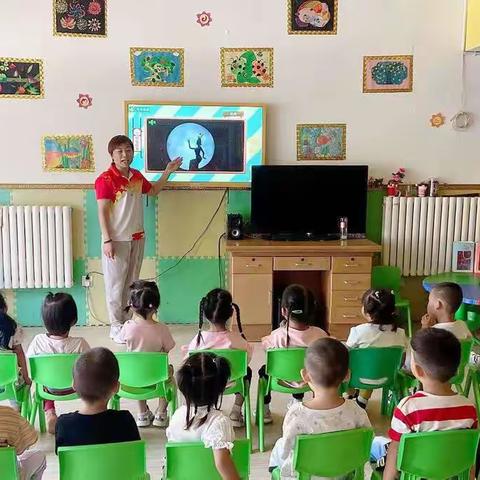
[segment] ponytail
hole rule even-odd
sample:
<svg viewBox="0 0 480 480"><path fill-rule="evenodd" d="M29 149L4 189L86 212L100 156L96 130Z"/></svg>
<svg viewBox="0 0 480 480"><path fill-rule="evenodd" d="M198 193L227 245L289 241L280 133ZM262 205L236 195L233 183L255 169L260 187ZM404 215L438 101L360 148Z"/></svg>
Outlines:
<svg viewBox="0 0 480 480"><path fill-rule="evenodd" d="M196 346L198 348L202 339L202 331L204 316L204 309L206 301L206 297L203 297L200 302L199 307L199 313L198 330Z"/></svg>
<svg viewBox="0 0 480 480"><path fill-rule="evenodd" d="M309 305L308 290L303 286L294 284L289 286L283 291L281 306L287 309L286 326L286 344L288 349L290 342L289 331L290 321L293 315L295 320L308 325L309 317Z"/></svg>
<svg viewBox="0 0 480 480"><path fill-rule="evenodd" d="M235 311L237 323L237 325L240 335L246 340L247 340L245 335L244 335L241 323L240 314L240 309L237 303L232 303L232 305Z"/></svg>
<svg viewBox="0 0 480 480"><path fill-rule="evenodd" d="M2 310L0 310L0 350L2 349L6 350L10 350L10 343L11 339L14 335L17 329L17 325L15 321L6 313Z"/></svg>

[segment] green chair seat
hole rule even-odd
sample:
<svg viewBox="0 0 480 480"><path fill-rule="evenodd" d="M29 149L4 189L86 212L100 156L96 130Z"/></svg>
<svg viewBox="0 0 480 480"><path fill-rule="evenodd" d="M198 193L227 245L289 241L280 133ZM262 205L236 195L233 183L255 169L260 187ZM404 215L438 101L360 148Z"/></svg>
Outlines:
<svg viewBox="0 0 480 480"><path fill-rule="evenodd" d="M0 464L1 480L20 480L20 475L18 469L17 458L15 449L12 447L0 447Z"/></svg>
<svg viewBox="0 0 480 480"><path fill-rule="evenodd" d="M21 414L24 418L29 418L30 410L30 389L28 385L17 386L18 376L18 360L16 354L7 352L5 353L1 352L0 355L0 401L7 400L19 402Z"/></svg>

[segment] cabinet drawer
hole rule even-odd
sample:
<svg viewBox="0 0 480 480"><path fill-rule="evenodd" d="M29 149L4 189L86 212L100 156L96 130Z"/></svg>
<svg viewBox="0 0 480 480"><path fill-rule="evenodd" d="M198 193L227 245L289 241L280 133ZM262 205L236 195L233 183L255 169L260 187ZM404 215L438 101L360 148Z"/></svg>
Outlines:
<svg viewBox="0 0 480 480"><path fill-rule="evenodd" d="M359 291L342 290L332 291L332 307L349 307L356 306L361 307L362 303L362 298L363 292Z"/></svg>
<svg viewBox="0 0 480 480"><path fill-rule="evenodd" d="M355 290L364 291L370 288L371 282L371 276L366 274L333 274L332 277L332 286L333 290Z"/></svg>
<svg viewBox="0 0 480 480"><path fill-rule="evenodd" d="M348 338L350 330L353 326L356 326L353 324L331 324L329 330L329 332L331 336L336 338L336 339L345 341Z"/></svg>
<svg viewBox="0 0 480 480"><path fill-rule="evenodd" d="M333 273L370 273L372 261L371 257L333 257L332 264L332 269Z"/></svg>
<svg viewBox="0 0 480 480"><path fill-rule="evenodd" d="M232 257L232 274L241 274L245 273L254 274L264 274L272 272L272 257Z"/></svg>
<svg viewBox="0 0 480 480"><path fill-rule="evenodd" d="M333 324L360 324L366 321L365 320L361 312L361 307L358 306L354 307L334 307L331 312L330 323Z"/></svg>
<svg viewBox="0 0 480 480"><path fill-rule="evenodd" d="M330 257L274 257L274 270L279 271L293 271L297 270L302 271L326 271L330 270Z"/></svg>

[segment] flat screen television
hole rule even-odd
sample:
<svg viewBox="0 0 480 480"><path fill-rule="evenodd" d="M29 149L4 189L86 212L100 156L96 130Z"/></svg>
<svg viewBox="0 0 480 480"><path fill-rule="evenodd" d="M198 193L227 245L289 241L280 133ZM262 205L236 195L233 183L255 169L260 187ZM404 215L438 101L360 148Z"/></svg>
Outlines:
<svg viewBox="0 0 480 480"><path fill-rule="evenodd" d="M368 173L368 166L255 166L252 175L252 228L254 233L295 239L338 238L340 217L348 217L348 233L360 238L366 234L366 220Z"/></svg>

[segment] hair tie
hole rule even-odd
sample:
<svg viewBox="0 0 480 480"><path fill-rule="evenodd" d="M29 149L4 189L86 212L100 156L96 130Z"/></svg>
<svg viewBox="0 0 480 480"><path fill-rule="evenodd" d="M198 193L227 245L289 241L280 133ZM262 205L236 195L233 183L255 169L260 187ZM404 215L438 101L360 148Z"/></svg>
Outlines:
<svg viewBox="0 0 480 480"><path fill-rule="evenodd" d="M291 313L294 314L299 315L304 313L303 310L299 309L295 310L292 310Z"/></svg>
<svg viewBox="0 0 480 480"><path fill-rule="evenodd" d="M153 308L153 304L149 304L148 306L150 309Z"/></svg>

